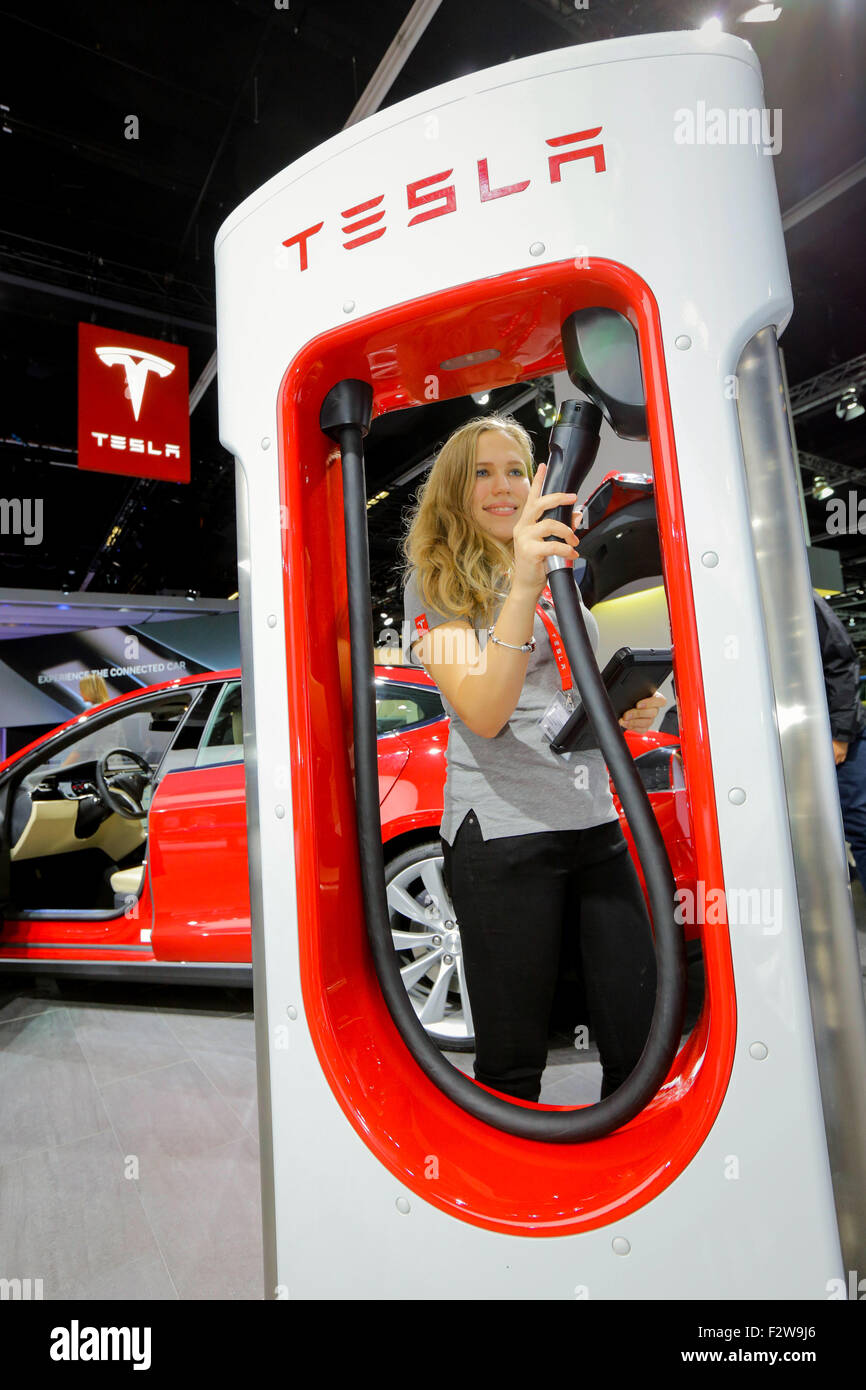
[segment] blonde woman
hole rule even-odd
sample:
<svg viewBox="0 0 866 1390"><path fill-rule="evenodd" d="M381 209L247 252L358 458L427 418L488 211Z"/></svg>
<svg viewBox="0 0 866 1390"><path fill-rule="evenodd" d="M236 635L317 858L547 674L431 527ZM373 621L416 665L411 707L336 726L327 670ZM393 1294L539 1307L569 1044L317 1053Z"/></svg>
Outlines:
<svg viewBox="0 0 866 1390"><path fill-rule="evenodd" d="M109 695L104 678L99 674L88 673L83 676L79 685L80 694L83 701L89 706L94 706L108 701Z"/></svg>
<svg viewBox="0 0 866 1390"><path fill-rule="evenodd" d="M456 431L441 450L419 495L403 545L406 567L404 611L412 661L425 667L439 688L450 722L442 836L445 883L457 915L476 1039L475 1077L493 1090L525 1100L537 1101L546 1060L549 1023L561 952L580 957L588 1007L603 1066L602 1098L616 1089L635 1066L649 1031L656 989L655 955L644 900L611 797L606 765L599 750L582 751L565 760L553 753L540 721L563 687L547 627L556 616L546 597L545 556L577 557L578 541L573 527L545 516L550 508L576 501L575 494L541 494L545 465L533 473L531 439L515 420L494 415L475 419ZM623 726L646 731L664 701L655 695L622 717ZM580 604L594 651L598 644L598 624Z"/></svg>
<svg viewBox="0 0 866 1390"><path fill-rule="evenodd" d="M83 675L79 683L79 695L87 707L93 707L108 701L110 697L105 680L100 674L91 672ZM94 756L101 743L100 739L91 739L75 745L62 761L61 766L67 766Z"/></svg>

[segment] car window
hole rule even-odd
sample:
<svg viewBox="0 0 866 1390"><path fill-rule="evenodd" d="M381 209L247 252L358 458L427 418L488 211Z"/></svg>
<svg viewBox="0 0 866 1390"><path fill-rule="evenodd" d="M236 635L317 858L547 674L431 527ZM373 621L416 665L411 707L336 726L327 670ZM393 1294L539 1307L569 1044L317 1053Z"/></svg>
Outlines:
<svg viewBox="0 0 866 1390"><path fill-rule="evenodd" d="M200 767L243 760L243 732L240 682L234 682L226 685L216 705L198 752L195 766Z"/></svg>
<svg viewBox="0 0 866 1390"><path fill-rule="evenodd" d="M109 751L120 748L129 749L145 758L155 772L158 767L193 699L198 692L196 688L188 688L143 706L120 708L108 722L95 727L84 727L80 736L44 760L36 770L36 774L66 766L100 759Z"/></svg>
<svg viewBox="0 0 866 1390"><path fill-rule="evenodd" d="M377 735L411 727L429 720L443 716L444 710L440 695L436 690L425 686L399 682L378 678L376 685Z"/></svg>
<svg viewBox="0 0 866 1390"><path fill-rule="evenodd" d="M186 718L182 723L171 747L164 757L159 770L159 780L169 772L187 770L195 766L196 753L215 704L223 689L222 683L214 680L201 688L198 698L192 706Z"/></svg>

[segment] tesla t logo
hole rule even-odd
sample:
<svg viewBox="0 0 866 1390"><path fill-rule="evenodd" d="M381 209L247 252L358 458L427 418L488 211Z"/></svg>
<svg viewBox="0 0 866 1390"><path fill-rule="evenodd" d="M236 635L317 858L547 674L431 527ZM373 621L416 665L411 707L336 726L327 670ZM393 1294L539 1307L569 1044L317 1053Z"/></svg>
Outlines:
<svg viewBox="0 0 866 1390"><path fill-rule="evenodd" d="M176 482L190 481L188 351L179 345L90 324L79 324L79 384L78 467Z"/></svg>
<svg viewBox="0 0 866 1390"><path fill-rule="evenodd" d="M453 173L453 167L405 184L407 209L412 214L405 226L410 227L459 211L457 185L449 181ZM603 144L595 141L602 131L600 126L547 139L547 178L550 185L562 182L562 166L577 160L589 160L596 174L607 171ZM382 237L387 230L384 192L340 211L343 249L351 251ZM488 157L476 160L478 199L482 204L522 193L530 186L531 178L492 187ZM323 218L284 240L281 246L289 248L297 245L299 270L309 270L309 243L326 226Z"/></svg>
<svg viewBox="0 0 866 1390"><path fill-rule="evenodd" d="M135 420L138 421L148 376L151 371L163 378L169 376L175 369L175 364L148 352L133 352L121 347L97 347L95 351L100 360L107 366L122 365L125 371L127 387L127 393L131 403Z"/></svg>

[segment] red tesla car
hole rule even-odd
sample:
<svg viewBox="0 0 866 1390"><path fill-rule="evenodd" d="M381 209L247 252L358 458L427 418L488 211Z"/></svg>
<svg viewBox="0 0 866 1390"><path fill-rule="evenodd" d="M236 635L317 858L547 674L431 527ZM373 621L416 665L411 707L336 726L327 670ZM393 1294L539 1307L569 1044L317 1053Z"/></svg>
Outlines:
<svg viewBox="0 0 866 1390"><path fill-rule="evenodd" d="M115 699L69 722L0 764L0 801L3 922L0 932L0 969L110 976L252 984L240 673L234 671L189 677ZM427 1028L445 1046L468 1049L473 1044L457 924L442 883L439 837L448 725L436 687L422 669L382 665L376 668L380 794L388 892L394 938L407 988ZM694 885L689 816L676 738L659 734L626 735L661 824L679 886Z"/></svg>

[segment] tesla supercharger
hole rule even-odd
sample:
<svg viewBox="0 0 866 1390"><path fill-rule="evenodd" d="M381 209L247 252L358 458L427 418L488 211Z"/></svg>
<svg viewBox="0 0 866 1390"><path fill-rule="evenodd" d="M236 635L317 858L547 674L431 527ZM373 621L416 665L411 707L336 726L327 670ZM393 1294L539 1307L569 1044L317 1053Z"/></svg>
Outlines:
<svg viewBox="0 0 866 1390"><path fill-rule="evenodd" d="M267 1297L844 1298L850 1269L864 1269L864 1016L843 840L777 343L793 309L759 67L750 45L728 36L678 32L568 48L475 73L392 107L339 134L273 178L232 213L216 241L221 439L237 460L241 623ZM376 416L563 371L560 325L574 310L599 305L627 317L639 344L696 860L706 980L703 1010L658 1093L642 1113L606 1137L569 1145L515 1137L479 1120L446 1097L417 1065L384 1004L365 934L356 826L340 452L318 423L325 395L346 377L371 383ZM406 458L418 452L406 413Z"/></svg>

